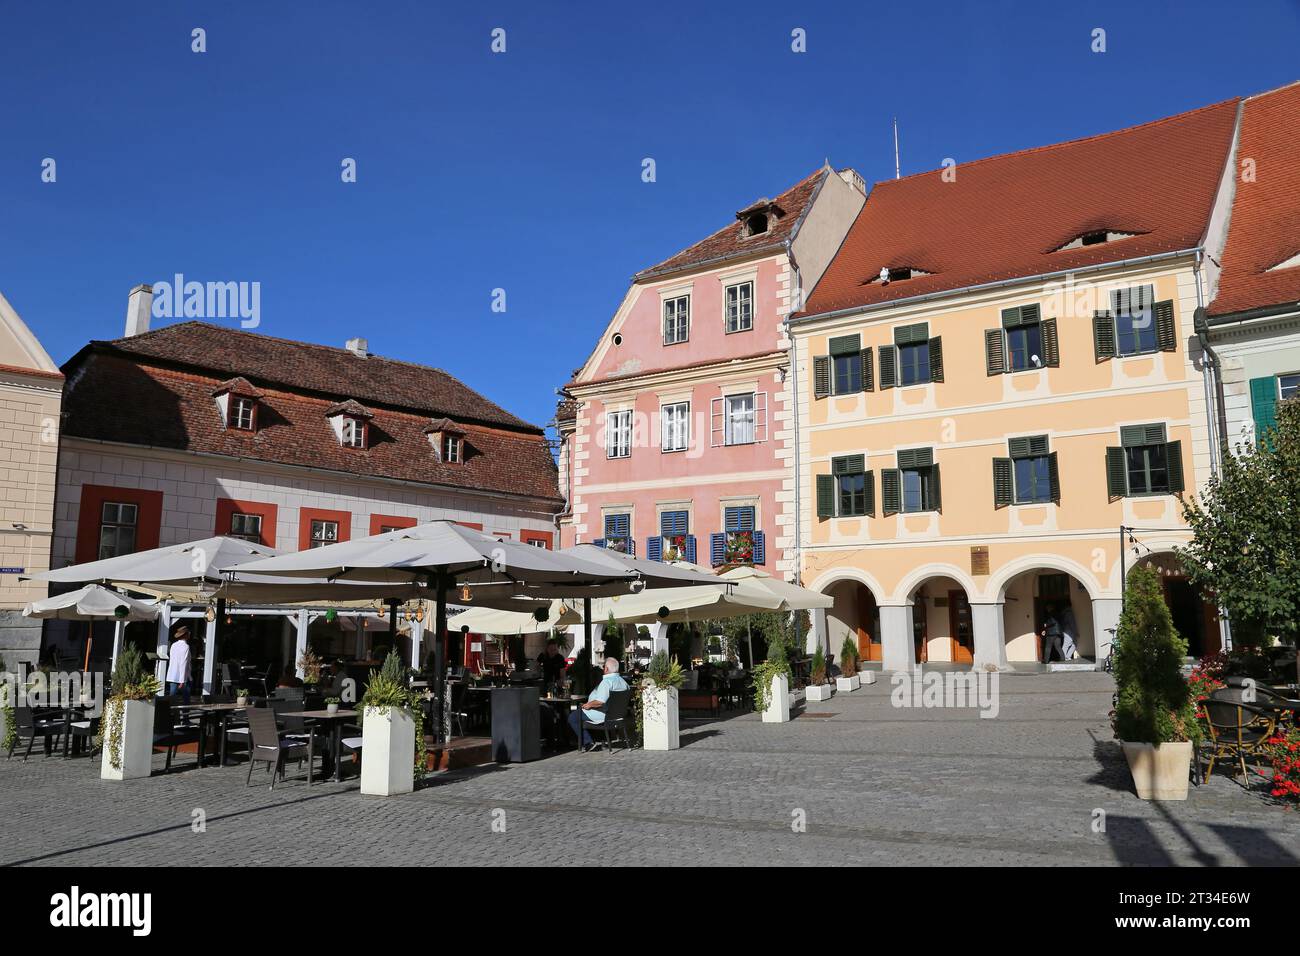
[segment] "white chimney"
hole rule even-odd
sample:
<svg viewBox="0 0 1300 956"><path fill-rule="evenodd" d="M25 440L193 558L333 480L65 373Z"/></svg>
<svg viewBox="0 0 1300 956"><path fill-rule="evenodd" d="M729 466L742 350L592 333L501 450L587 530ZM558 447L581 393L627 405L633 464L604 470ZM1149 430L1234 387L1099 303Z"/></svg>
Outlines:
<svg viewBox="0 0 1300 956"><path fill-rule="evenodd" d="M149 331L153 297L153 288L145 283L133 288L129 294L124 337L132 337Z"/></svg>
<svg viewBox="0 0 1300 956"><path fill-rule="evenodd" d="M345 346L347 350L358 356L363 358L368 356L368 339L357 337L348 339Z"/></svg>

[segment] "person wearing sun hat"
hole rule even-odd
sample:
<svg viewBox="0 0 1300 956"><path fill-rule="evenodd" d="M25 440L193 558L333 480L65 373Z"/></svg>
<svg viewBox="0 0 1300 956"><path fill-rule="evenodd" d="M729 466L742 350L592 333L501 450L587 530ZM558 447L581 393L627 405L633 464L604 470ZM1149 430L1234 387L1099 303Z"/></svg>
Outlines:
<svg viewBox="0 0 1300 956"><path fill-rule="evenodd" d="M168 697L179 693L184 703L188 704L190 699L191 655L189 640L189 628L183 624L175 633L175 639L171 645L166 676L166 690Z"/></svg>

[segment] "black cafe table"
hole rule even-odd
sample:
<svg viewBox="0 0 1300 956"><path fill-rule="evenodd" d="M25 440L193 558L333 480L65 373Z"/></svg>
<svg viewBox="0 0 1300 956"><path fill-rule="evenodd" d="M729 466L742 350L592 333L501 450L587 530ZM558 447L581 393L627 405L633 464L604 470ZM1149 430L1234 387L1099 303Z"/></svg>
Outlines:
<svg viewBox="0 0 1300 956"><path fill-rule="evenodd" d="M199 720L199 735L198 746L200 767L206 765L206 750L209 724L215 724L218 735L219 768L226 766L226 753L227 731L230 719L238 711L243 711L247 705L240 705L236 703L225 702L218 703L178 705L176 709L186 715L196 715Z"/></svg>
<svg viewBox="0 0 1300 956"><path fill-rule="evenodd" d="M300 717L326 726L330 742L330 753L332 764L332 778L334 782L341 782L341 732L343 723L358 716L358 711L340 709L332 713L328 709L281 712L282 717ZM312 772L310 767L314 738L314 733L309 739L309 756L308 779L310 785Z"/></svg>
<svg viewBox="0 0 1300 956"><path fill-rule="evenodd" d="M539 695L539 702L550 706L556 713L556 717L559 727L557 736L559 743L567 745L567 736L564 729L568 726L568 718L569 712L585 703L587 698L574 695L559 695L555 696ZM581 741L580 736L575 746L580 749ZM579 724L579 734L582 728Z"/></svg>

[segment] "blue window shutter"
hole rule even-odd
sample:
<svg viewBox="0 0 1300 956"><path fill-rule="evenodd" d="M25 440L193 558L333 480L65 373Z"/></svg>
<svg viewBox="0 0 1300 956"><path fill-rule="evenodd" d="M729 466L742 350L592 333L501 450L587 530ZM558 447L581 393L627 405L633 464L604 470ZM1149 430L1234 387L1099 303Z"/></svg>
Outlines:
<svg viewBox="0 0 1300 956"><path fill-rule="evenodd" d="M755 531L753 534L753 550L752 561L753 565L757 566L765 564L765 536L763 531Z"/></svg>
<svg viewBox="0 0 1300 956"><path fill-rule="evenodd" d="M662 537L651 537L647 539L646 556L649 560L658 561L662 561Z"/></svg>
<svg viewBox="0 0 1300 956"><path fill-rule="evenodd" d="M712 533L710 539L711 565L718 566L723 564L725 560L725 533Z"/></svg>
<svg viewBox="0 0 1300 956"><path fill-rule="evenodd" d="M630 515L626 514L610 514L605 517L605 537L626 537L630 535Z"/></svg>
<svg viewBox="0 0 1300 956"><path fill-rule="evenodd" d="M696 563L696 539L694 535L687 535L686 540L685 557L688 562Z"/></svg>
<svg viewBox="0 0 1300 956"><path fill-rule="evenodd" d="M662 512L661 519L661 536L684 535L688 530L688 512L684 511Z"/></svg>
<svg viewBox="0 0 1300 956"><path fill-rule="evenodd" d="M755 510L753 506L746 506L742 507L729 507L724 510L724 530L729 531L752 531L754 527L754 516Z"/></svg>
<svg viewBox="0 0 1300 956"><path fill-rule="evenodd" d="M628 550L627 552L630 557L636 557L636 539L629 536L627 539Z"/></svg>
<svg viewBox="0 0 1300 956"><path fill-rule="evenodd" d="M597 539L592 542L593 545L600 548L604 548L608 545L605 538L600 538L602 539Z"/></svg>

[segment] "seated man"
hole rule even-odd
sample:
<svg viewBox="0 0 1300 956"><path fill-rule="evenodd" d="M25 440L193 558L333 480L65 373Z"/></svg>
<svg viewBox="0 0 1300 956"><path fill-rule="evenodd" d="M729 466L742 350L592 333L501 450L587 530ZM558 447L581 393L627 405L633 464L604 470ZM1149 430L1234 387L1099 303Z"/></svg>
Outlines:
<svg viewBox="0 0 1300 956"><path fill-rule="evenodd" d="M586 749L592 747L592 739L586 729L586 724L602 724L605 719L604 708L612 692L628 690L628 684L619 673L619 662L617 658L607 657L604 663L603 678L581 707L572 711L569 716L569 723L582 748Z"/></svg>

